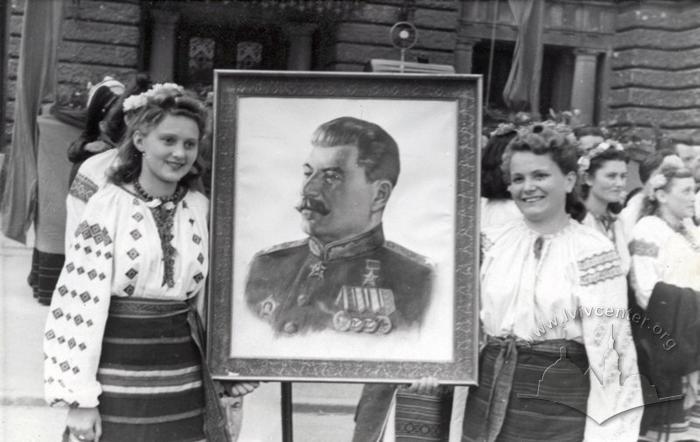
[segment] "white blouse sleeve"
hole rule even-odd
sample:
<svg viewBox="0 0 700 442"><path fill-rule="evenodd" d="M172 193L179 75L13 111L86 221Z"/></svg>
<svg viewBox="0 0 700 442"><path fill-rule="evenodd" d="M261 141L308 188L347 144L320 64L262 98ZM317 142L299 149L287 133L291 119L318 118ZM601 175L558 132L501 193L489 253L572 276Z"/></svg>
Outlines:
<svg viewBox="0 0 700 442"><path fill-rule="evenodd" d="M101 353L101 346L109 308L113 272L114 238L118 208L110 191L105 194L99 193L87 204L81 220L71 235L65 263L53 294L44 336L44 374L45 398L50 405L60 404L72 407L97 407L101 388L97 380L97 371Z"/></svg>
<svg viewBox="0 0 700 442"><path fill-rule="evenodd" d="M630 281L635 294L636 301L642 309L646 309L654 287L662 278L662 274L661 263L659 257L660 250L664 241L663 238L664 226L657 225L652 218L644 218L637 223L632 232L632 239L629 246L631 261Z"/></svg>
<svg viewBox="0 0 700 442"><path fill-rule="evenodd" d="M637 441L642 415L642 394L637 365L636 352L627 315L627 287L618 256L610 243L602 243L603 247L594 252L585 254L577 263L578 275L577 295L581 317L584 344L589 362L589 377L591 386L588 401L588 409L584 440L589 441L611 440L620 441Z"/></svg>
<svg viewBox="0 0 700 442"><path fill-rule="evenodd" d="M65 239L65 245L66 249L70 246L77 228L82 218L87 202L96 192L98 188L96 184L91 179L79 172L78 171L70 187L69 192L66 198L66 216Z"/></svg>

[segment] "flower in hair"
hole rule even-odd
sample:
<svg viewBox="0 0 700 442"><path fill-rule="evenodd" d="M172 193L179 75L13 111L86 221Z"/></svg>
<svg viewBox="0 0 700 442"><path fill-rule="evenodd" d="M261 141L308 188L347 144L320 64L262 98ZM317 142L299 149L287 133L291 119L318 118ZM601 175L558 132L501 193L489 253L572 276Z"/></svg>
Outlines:
<svg viewBox="0 0 700 442"><path fill-rule="evenodd" d="M571 126L563 122L559 122L554 120L549 119L543 121L534 123L532 127L534 128L538 126L544 129L545 128L555 132L570 140L574 140L569 136L573 134L573 130Z"/></svg>
<svg viewBox="0 0 700 442"><path fill-rule="evenodd" d="M180 95L184 93L184 88L181 86L174 83L165 83L161 84L155 84L152 88L147 91L137 95L133 95L125 99L123 105L124 113L139 109L148 104L148 100L153 98L157 95L164 93L172 93L176 95Z"/></svg>
<svg viewBox="0 0 700 442"><path fill-rule="evenodd" d="M589 150L580 157L578 161L579 169L580 172L586 172L590 166L590 161L595 157L610 149L613 149L617 151L624 151L624 146L620 143L614 140L609 139L600 143L595 147Z"/></svg>
<svg viewBox="0 0 700 442"><path fill-rule="evenodd" d="M134 95L130 96L124 100L123 105L123 111L128 112L142 107L147 104L147 97L143 94Z"/></svg>
<svg viewBox="0 0 700 442"><path fill-rule="evenodd" d="M170 91L181 94L184 93L184 88L176 83L161 83L153 85L154 86L150 90L144 93L149 97L152 97L161 92L170 92Z"/></svg>

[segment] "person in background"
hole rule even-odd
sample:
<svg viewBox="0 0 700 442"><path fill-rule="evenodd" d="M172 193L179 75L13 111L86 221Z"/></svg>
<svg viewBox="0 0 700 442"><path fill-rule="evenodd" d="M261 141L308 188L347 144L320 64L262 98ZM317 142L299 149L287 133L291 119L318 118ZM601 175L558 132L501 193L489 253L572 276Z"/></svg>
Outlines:
<svg viewBox="0 0 700 442"><path fill-rule="evenodd" d="M676 143L675 148L676 154L681 158L686 168L690 171L695 182L695 192L696 190L694 213L693 220L696 225L700 225L700 145L690 145L683 143Z"/></svg>
<svg viewBox="0 0 700 442"><path fill-rule="evenodd" d="M481 308L480 316L486 344L480 354L478 387L470 388L463 425L462 441L529 441L550 440L565 441L598 440L637 441L641 416L642 396L629 322L624 318L593 314L575 314L584 309L627 309L626 283L619 258L610 241L599 232L579 223L585 211L575 194L578 160L575 142L561 132L536 124L511 141L504 155L503 167L509 182L509 191L523 215L522 220L498 227L482 229ZM597 416L599 422L609 418L602 426L585 415Z"/></svg>
<svg viewBox="0 0 700 442"><path fill-rule="evenodd" d="M44 333L45 375L45 394L48 404L69 406L64 440L137 441L163 442L200 440L229 441L217 391L208 371L203 354L203 338L197 306L202 304L208 267L208 199L190 186L195 179L192 169L205 128L206 114L203 104L185 94L180 86L153 88L125 103L135 115L127 123L127 134L119 149L119 165L109 173L108 181L87 202L66 252L66 261L54 294ZM239 392L251 392L255 384L235 384Z"/></svg>
<svg viewBox="0 0 700 442"><path fill-rule="evenodd" d="M602 131L599 127L593 126L578 126L573 131L574 135L578 141L580 151L588 151L593 148L600 143L604 141L604 136Z"/></svg>
<svg viewBox="0 0 700 442"><path fill-rule="evenodd" d="M104 135L105 124L103 121L110 109L124 92L124 85L111 77L105 77L101 82L91 87L88 94L85 128L79 138L74 141L68 148L68 158L73 164L70 175L70 184L74 179L80 166L85 160L95 154L114 147L114 141Z"/></svg>
<svg viewBox="0 0 700 442"><path fill-rule="evenodd" d="M107 149L100 152L89 152L77 171L72 181L66 201L66 248L75 231L84 209L88 201L107 181L107 174L118 162L118 149L112 148L122 142L126 129L127 120L134 117L136 112L124 109L124 101L132 96L136 96L149 90L151 86L150 78L143 74L137 74L124 93L116 100L100 123L100 131L99 140L94 145L96 150L101 147Z"/></svg>
<svg viewBox="0 0 700 442"><path fill-rule="evenodd" d="M651 193L649 182L649 178L661 168L662 164L671 164L679 167L683 167L683 162L671 149L661 149L651 153L646 156L639 166L639 175L643 187L636 189L628 194L626 198L625 206L620 213L619 218L622 223L624 233L629 242L632 237L632 230L641 216L644 198Z"/></svg>
<svg viewBox="0 0 700 442"><path fill-rule="evenodd" d="M687 221L693 214L695 183L691 172L678 164L665 164L649 178L650 191L645 197L640 219L633 228L630 248L632 263L630 277L637 304L644 310L645 316L651 319L655 331L663 330L653 336L645 336L643 326L638 334L640 342L640 370L656 387L660 399L684 394L684 398L648 405L645 410L642 440L658 440L675 441L700 440L700 368L699 337L696 324L700 308L700 228ZM683 324L691 324L686 329Z"/></svg>
<svg viewBox="0 0 700 442"><path fill-rule="evenodd" d="M695 145L691 145L683 143L676 143L674 146L675 153L683 162L685 168L689 170L692 175L695 170L698 162L698 158L700 155L700 146ZM700 181L694 177L693 174L694 181Z"/></svg>
<svg viewBox="0 0 700 442"><path fill-rule="evenodd" d="M507 145L517 134L516 127L509 123L501 123L492 133L482 153L481 166L481 227L494 227L522 217L509 192L502 172L502 157Z"/></svg>
<svg viewBox="0 0 700 442"><path fill-rule="evenodd" d="M42 114L38 119L40 134L39 150L37 154L39 167L49 167L40 174L37 186L37 208L34 218L36 239L32 257L31 269L27 280L32 289L34 298L42 305L49 305L54 288L64 262L63 245L64 241L63 236L58 234L63 226L63 222L60 218L63 212L63 202L66 192L66 182L72 179L72 173L59 156L65 156L65 149L77 135L76 132L85 130L88 111L60 103L45 105ZM120 83L107 76L104 81L97 86L91 88L88 97L89 107L98 108L106 107L114 95L110 87L119 92Z"/></svg>
<svg viewBox="0 0 700 442"><path fill-rule="evenodd" d="M599 231L611 240L621 260L622 271L626 274L629 270L629 260L628 243L622 223L617 216L621 211L626 187L628 158L621 144L613 140L605 140L593 146L582 154L578 161L581 180L581 196L588 211L582 223Z"/></svg>

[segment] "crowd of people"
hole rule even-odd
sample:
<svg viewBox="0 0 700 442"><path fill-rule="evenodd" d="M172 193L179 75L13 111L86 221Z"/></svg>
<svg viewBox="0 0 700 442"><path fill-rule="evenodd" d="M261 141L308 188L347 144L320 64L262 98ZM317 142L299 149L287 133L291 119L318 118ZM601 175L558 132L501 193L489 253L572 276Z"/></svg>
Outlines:
<svg viewBox="0 0 700 442"><path fill-rule="evenodd" d="M638 166L642 187L628 192L629 155L621 141L607 138L600 129L546 121L498 125L482 149L480 305L481 339L478 385L469 389L462 424L462 441L700 440L700 365L698 316L700 312L700 147L678 144L675 151L660 149L649 154ZM209 264L207 171L211 117L206 104L176 84L153 84L140 76L130 88L107 80L90 90L86 130L68 151L75 166L67 206L65 261L51 298L44 340L46 401L69 407L64 440L139 441L231 440L237 437L221 408L222 400L251 393L257 384L212 381L203 356L202 300ZM388 408L371 403L372 393L391 395L396 386L366 388L356 418L355 442L384 438ZM430 374L399 391L437 397L446 404L444 414L450 413L452 396ZM569 311L606 312L577 315L543 331L543 325ZM443 440L444 430L418 440ZM553 373L542 386L543 372ZM609 314L623 310L633 315Z"/></svg>

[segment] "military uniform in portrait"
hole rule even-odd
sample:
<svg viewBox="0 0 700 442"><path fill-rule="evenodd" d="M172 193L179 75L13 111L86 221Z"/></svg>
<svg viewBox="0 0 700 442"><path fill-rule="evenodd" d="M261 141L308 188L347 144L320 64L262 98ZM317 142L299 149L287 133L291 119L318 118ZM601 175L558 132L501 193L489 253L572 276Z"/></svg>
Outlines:
<svg viewBox="0 0 700 442"><path fill-rule="evenodd" d="M276 332L283 335L291 335L327 329L343 332L382 335L398 329L405 329L420 326L430 300L433 269L425 258L403 247L385 240L381 224L371 230L353 237L324 245L314 237L275 246L256 255L251 266L245 292L247 304L260 318L269 322Z"/></svg>

